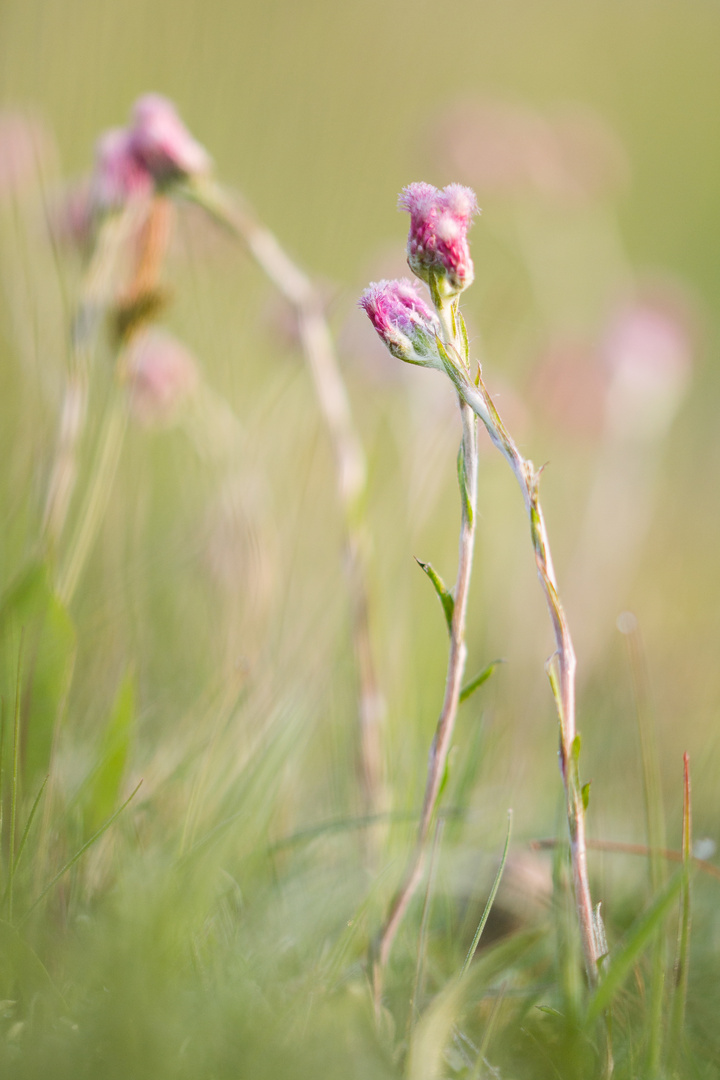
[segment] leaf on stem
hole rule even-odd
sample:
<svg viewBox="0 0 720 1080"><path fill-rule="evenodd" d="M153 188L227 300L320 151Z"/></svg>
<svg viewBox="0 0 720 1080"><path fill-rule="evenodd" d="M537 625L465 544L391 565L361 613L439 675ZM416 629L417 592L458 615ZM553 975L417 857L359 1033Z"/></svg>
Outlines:
<svg viewBox="0 0 720 1080"><path fill-rule="evenodd" d="M469 526L473 525L474 514L471 495L468 488L465 464L464 448L461 444L457 459L457 465L458 481L463 504L464 516Z"/></svg>
<svg viewBox="0 0 720 1080"><path fill-rule="evenodd" d="M505 662L499 659L493 661L489 664L477 675L466 684L461 690L459 700L461 704L468 700L476 690L489 680L498 665Z"/></svg>
<svg viewBox="0 0 720 1080"><path fill-rule="evenodd" d="M421 561L416 556L416 561L431 581L442 606L447 625L448 633L452 634L452 623L454 611L454 598L442 579L436 572L431 563Z"/></svg>
<svg viewBox="0 0 720 1080"><path fill-rule="evenodd" d="M129 672L124 678L116 697L104 735L97 766L90 777L84 815L88 831L93 833L111 813L116 805L130 749L135 722L134 693L134 680Z"/></svg>

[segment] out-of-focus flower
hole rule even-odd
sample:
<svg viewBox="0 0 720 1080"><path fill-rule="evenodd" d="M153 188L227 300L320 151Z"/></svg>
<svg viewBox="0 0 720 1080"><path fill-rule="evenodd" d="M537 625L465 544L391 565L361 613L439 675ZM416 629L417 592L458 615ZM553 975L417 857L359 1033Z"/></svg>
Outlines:
<svg viewBox="0 0 720 1080"><path fill-rule="evenodd" d="M121 209L129 200L149 197L153 189L153 178L143 162L136 155L132 131L118 128L107 131L97 142L95 167L91 185L92 201L95 208L102 212Z"/></svg>
<svg viewBox="0 0 720 1080"><path fill-rule="evenodd" d="M132 338L123 358L122 373L128 389L130 414L141 424L148 427L161 427L170 425L196 389L199 379L195 360L186 348L172 335L156 328L149 328L138 333Z"/></svg>
<svg viewBox="0 0 720 1080"><path fill-rule="evenodd" d="M359 300L359 304L369 317L376 331L392 355L405 362L442 369L442 364L436 342L436 336L440 331L440 325L437 317L408 279L390 281L385 280L370 284Z"/></svg>
<svg viewBox="0 0 720 1080"><path fill-rule="evenodd" d="M658 437L668 428L684 395L691 372L693 344L688 318L677 306L657 298L640 298L621 307L611 321L601 346L601 354L609 370L611 379L607 403L608 424L618 431L625 431L638 439Z"/></svg>
<svg viewBox="0 0 720 1080"><path fill-rule="evenodd" d="M94 173L91 185L93 209L102 213L122 209L130 200L150 196L156 188L163 189L174 182L204 175L210 170L211 162L206 150L189 134L171 101L159 95L149 94L138 99L134 106L131 127L111 129L98 139Z"/></svg>
<svg viewBox="0 0 720 1080"><path fill-rule="evenodd" d="M211 160L204 148L192 137L180 118L172 102L159 94L146 94L135 103L130 134L133 150L137 158L158 184L165 184L174 180L202 175L210 170Z"/></svg>
<svg viewBox="0 0 720 1080"><path fill-rule="evenodd" d="M410 213L411 221L407 247L408 264L415 275L427 282L434 276L441 296L455 296L469 286L475 276L467 239L467 233L473 217L479 211L473 190L458 184L451 184L441 190L427 183L418 182L405 187L399 197L398 207Z"/></svg>
<svg viewBox="0 0 720 1080"><path fill-rule="evenodd" d="M599 361L596 347L589 341L558 338L550 342L539 357L530 377L530 393L533 400L538 403L554 426L572 437L582 440L596 440L602 432L605 419L605 400L608 383L608 374Z"/></svg>
<svg viewBox="0 0 720 1080"><path fill-rule="evenodd" d="M622 145L614 132L601 116L586 107L574 106L544 114L522 105L503 101L459 102L443 114L433 135L432 144L439 147L443 165L478 189L481 195L533 196L564 205L583 204L612 194L625 183L629 169Z"/></svg>
<svg viewBox="0 0 720 1080"><path fill-rule="evenodd" d="M37 117L23 112L8 109L0 111L0 197L6 197L22 191L25 186L35 184L47 168L55 164L56 152L54 137L44 122Z"/></svg>

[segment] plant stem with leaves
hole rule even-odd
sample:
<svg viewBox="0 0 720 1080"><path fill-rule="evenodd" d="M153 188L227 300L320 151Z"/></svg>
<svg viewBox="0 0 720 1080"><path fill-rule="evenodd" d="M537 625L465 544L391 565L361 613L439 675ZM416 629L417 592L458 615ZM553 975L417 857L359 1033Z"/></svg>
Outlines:
<svg viewBox="0 0 720 1080"><path fill-rule="evenodd" d="M470 406L458 396L462 425L462 441L459 454L458 471L461 501L461 521L457 579L452 595L446 592L434 572L432 576L446 612L450 641L444 697L429 757L426 785L415 844L400 887L393 900L378 941L373 974L376 1011L380 1007L384 973L397 932L422 878L427 852L427 841L444 773L460 700L467 653L465 641L466 614L474 551L477 477L477 429L475 416ZM457 302L443 302L437 297L436 311L440 322L442 335L448 348L457 348L458 329L456 320Z"/></svg>
<svg viewBox="0 0 720 1080"><path fill-rule="evenodd" d="M547 668L557 709L560 727L560 768L564 784L576 907L587 977L591 987L597 983L599 958L593 909L588 878L585 831L585 793L581 787L578 768L580 741L576 726L575 701L575 681L576 659L567 619L559 595L547 531L539 498L540 471L535 470L532 462L522 456L500 417L479 371L474 382L457 356L444 349L441 354L445 368L461 397L483 422L492 441L508 462L520 486L529 520L538 577L547 603L555 641L555 650L548 662Z"/></svg>

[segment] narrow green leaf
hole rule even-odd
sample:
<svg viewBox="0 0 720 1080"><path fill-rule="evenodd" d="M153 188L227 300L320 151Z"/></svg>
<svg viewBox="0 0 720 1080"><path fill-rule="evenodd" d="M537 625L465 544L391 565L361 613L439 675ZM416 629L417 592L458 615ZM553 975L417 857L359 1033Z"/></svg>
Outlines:
<svg viewBox="0 0 720 1080"><path fill-rule="evenodd" d="M458 481L464 513L466 519L470 526L473 524L474 516L472 501L468 488L465 464L464 448L462 444L458 452L457 463L457 469Z"/></svg>
<svg viewBox="0 0 720 1080"><path fill-rule="evenodd" d="M587 811L589 804L590 799L590 795L591 781L587 781L582 787L581 790L581 794L583 806L584 810Z"/></svg>
<svg viewBox="0 0 720 1080"><path fill-rule="evenodd" d="M505 843L500 863L489 896L462 969L461 976L466 974L471 964L495 899L506 864L510 844L512 829L512 811L511 808L508 812L508 823Z"/></svg>
<svg viewBox="0 0 720 1080"><path fill-rule="evenodd" d="M465 363L469 368L469 342L466 324L462 314L458 309L457 320L460 329L463 345L463 350Z"/></svg>
<svg viewBox="0 0 720 1080"><path fill-rule="evenodd" d="M454 608L454 598L442 579L434 569L431 563L422 561L416 558L416 561L431 581L434 587L443 609L449 634L451 633Z"/></svg>
<svg viewBox="0 0 720 1080"><path fill-rule="evenodd" d="M115 812L81 847L70 860L69 859L45 887L28 909L20 921L20 925L25 922L28 917L61 878L110 827L132 800L142 784L142 779L129 796Z"/></svg>
<svg viewBox="0 0 720 1080"><path fill-rule="evenodd" d="M42 563L33 563L6 593L0 605L0 690L8 698L14 678L19 639L22 634L24 642L21 685L22 689L20 779L27 786L33 787L49 770L57 720L65 703L73 671L76 645L75 631L69 615L51 588L47 567Z"/></svg>
<svg viewBox="0 0 720 1080"><path fill-rule="evenodd" d="M84 803L84 816L87 829L92 833L110 815L117 804L119 794L129 755L135 723L135 698L133 677L129 672L124 678L118 691L102 741L97 767L89 779L87 793Z"/></svg>
<svg viewBox="0 0 720 1080"><path fill-rule="evenodd" d="M484 669L464 686L460 693L459 701L461 704L468 700L476 690L480 688L484 683L488 681L493 674L497 666L504 662L498 659L493 661Z"/></svg>
<svg viewBox="0 0 720 1080"><path fill-rule="evenodd" d="M686 879L687 873L684 869L671 878L667 885L658 895L649 909L632 926L621 949L610 960L603 978L590 1003L587 1016L588 1025L594 1023L609 1006L644 949L668 916L676 901Z"/></svg>
<svg viewBox="0 0 720 1080"><path fill-rule="evenodd" d="M49 780L49 774L43 780L30 810L17 851L14 862L15 871L19 863L27 842L31 827L45 789Z"/></svg>
<svg viewBox="0 0 720 1080"><path fill-rule="evenodd" d="M581 737L579 733L574 736L571 748L571 755L576 764L579 760L581 749Z"/></svg>

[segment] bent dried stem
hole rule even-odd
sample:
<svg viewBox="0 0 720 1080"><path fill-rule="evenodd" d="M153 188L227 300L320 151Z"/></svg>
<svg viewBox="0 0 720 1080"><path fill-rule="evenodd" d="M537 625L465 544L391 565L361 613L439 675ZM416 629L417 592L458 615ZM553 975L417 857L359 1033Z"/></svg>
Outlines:
<svg viewBox="0 0 720 1080"><path fill-rule="evenodd" d="M531 461L524 459L504 425L478 371L477 381L473 383L462 366L454 362L446 363L446 369L462 398L483 422L492 441L507 460L520 486L528 515L538 576L545 596L555 639L555 652L548 662L547 667L560 722L560 765L565 791L576 906L586 971L590 987L597 984L599 950L595 937L594 916L588 880L585 829L585 810L578 772L579 741L576 728L575 701L576 658L568 624L559 596L547 532L539 499L540 470L536 472Z"/></svg>
<svg viewBox="0 0 720 1080"><path fill-rule="evenodd" d="M395 937L423 875L427 851L427 840L444 772L458 709L467 653L465 638L466 613L474 550L477 476L477 425L472 409L459 394L459 401L462 423L461 467L459 471L462 514L459 544L458 572L454 593L454 602L444 699L429 757L426 786L415 845L401 885L395 896L378 941L373 971L373 983L376 1013L380 1009L384 974ZM447 344L453 347L456 334L453 314L445 307L438 307L444 335Z"/></svg>
<svg viewBox="0 0 720 1080"><path fill-rule="evenodd" d="M281 294L295 308L301 341L321 413L330 437L335 465L338 496L344 523L345 569L350 594L352 635L358 673L359 771L365 813L378 813L384 804L384 782L381 737L384 703L377 680L369 630L367 575L362 526L362 507L366 486L366 464L364 452L355 428L348 398L319 294L311 279L296 266L273 235L236 197L231 201L226 194L205 184L202 188L188 186L185 195L200 205L221 225L245 245L256 262Z"/></svg>

